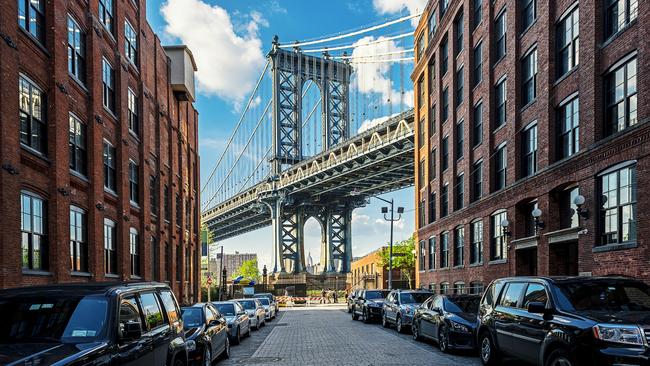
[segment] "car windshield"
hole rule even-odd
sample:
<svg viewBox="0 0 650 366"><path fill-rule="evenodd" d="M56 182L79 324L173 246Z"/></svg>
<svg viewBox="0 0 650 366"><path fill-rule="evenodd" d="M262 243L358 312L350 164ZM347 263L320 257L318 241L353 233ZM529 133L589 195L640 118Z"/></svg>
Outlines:
<svg viewBox="0 0 650 366"><path fill-rule="evenodd" d="M468 297L446 298L444 300L444 310L448 311L448 312L457 314L464 313L468 313L477 314L478 312L480 297L476 296Z"/></svg>
<svg viewBox="0 0 650 366"><path fill-rule="evenodd" d="M202 317L202 309L197 307L186 307L182 309L182 317L185 328L193 328L198 327L204 324Z"/></svg>
<svg viewBox="0 0 650 366"><path fill-rule="evenodd" d="M225 316L234 316L235 314L235 309L233 304L215 304L219 312Z"/></svg>
<svg viewBox="0 0 650 366"><path fill-rule="evenodd" d="M268 298L261 298L257 299L263 304L261 305L270 305L270 302Z"/></svg>
<svg viewBox="0 0 650 366"><path fill-rule="evenodd" d="M587 311L650 311L650 288L646 285L642 283L631 281L579 281L581 282L563 283L557 284L560 290L559 303L568 310Z"/></svg>
<svg viewBox="0 0 650 366"><path fill-rule="evenodd" d="M0 300L0 343L51 342L76 343L86 343L104 339L106 332L108 301L104 296L49 297L43 296L31 296L29 297L17 297Z"/></svg>
<svg viewBox="0 0 650 366"><path fill-rule="evenodd" d="M369 300L384 299L388 294L388 292L386 291L366 291L365 295L365 299Z"/></svg>
<svg viewBox="0 0 650 366"><path fill-rule="evenodd" d="M239 303L247 310L252 310L256 309L256 305L254 301L252 300L248 300L250 301L240 301Z"/></svg>
<svg viewBox="0 0 650 366"><path fill-rule="evenodd" d="M407 293L400 293L400 303L403 304L418 304L422 303L432 295L429 293L409 292L405 292Z"/></svg>

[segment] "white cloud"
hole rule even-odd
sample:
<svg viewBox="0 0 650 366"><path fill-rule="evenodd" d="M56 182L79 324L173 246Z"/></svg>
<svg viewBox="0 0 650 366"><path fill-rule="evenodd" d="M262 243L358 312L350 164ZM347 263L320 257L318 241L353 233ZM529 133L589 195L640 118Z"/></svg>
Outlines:
<svg viewBox="0 0 650 366"><path fill-rule="evenodd" d="M179 39L191 49L194 55L198 70L196 74L199 90L207 95L215 95L239 106L253 89L261 69L266 62L259 34L260 27L267 27L268 23L259 12L253 11L249 14L242 15L246 20L242 27L235 26L230 14L223 8L216 5L210 5L200 0L169 0L161 7L161 12L166 22L165 32L170 35Z"/></svg>
<svg viewBox="0 0 650 366"><path fill-rule="evenodd" d="M361 133L384 122L390 118L399 114L400 113L394 113L393 115L380 117L374 119L368 120L364 120L359 128L357 132Z"/></svg>
<svg viewBox="0 0 650 366"><path fill-rule="evenodd" d="M373 0L373 5L376 10L381 14L387 14L398 13L405 9L412 15L421 12L425 9L428 0ZM420 18L412 18L411 23L416 26Z"/></svg>

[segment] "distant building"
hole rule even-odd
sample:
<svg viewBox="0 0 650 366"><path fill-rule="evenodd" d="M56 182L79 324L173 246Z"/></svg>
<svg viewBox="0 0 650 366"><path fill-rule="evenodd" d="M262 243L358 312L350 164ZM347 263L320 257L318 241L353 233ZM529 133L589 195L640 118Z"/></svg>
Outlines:
<svg viewBox="0 0 650 366"><path fill-rule="evenodd" d="M355 258L351 264L351 271L348 273L347 288L352 289L362 288L365 289L388 289L388 270L383 268L382 263L380 252L388 246L384 246L362 257ZM408 288L408 279L402 278L400 270L393 270L393 288Z"/></svg>
<svg viewBox="0 0 650 366"><path fill-rule="evenodd" d="M257 254L253 253L243 253L235 252L234 254L230 254L224 253L223 266L227 272L228 279L232 279L232 274L240 268L244 262L251 260L257 260ZM221 259L221 253L218 253L215 258L210 258L209 267L209 271L213 273L214 278L215 276L215 283L219 283L221 277L220 273Z"/></svg>

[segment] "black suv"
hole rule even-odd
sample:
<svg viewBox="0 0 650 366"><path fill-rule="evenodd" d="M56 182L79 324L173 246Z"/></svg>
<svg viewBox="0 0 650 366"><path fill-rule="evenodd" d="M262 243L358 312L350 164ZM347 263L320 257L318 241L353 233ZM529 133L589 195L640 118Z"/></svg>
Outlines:
<svg viewBox="0 0 650 366"><path fill-rule="evenodd" d="M352 307L352 319L357 320L361 316L362 320L366 323L370 322L374 318L378 319L382 317L382 308L384 300L390 291L386 290L361 290L357 295L357 296Z"/></svg>
<svg viewBox="0 0 650 366"><path fill-rule="evenodd" d="M0 291L0 365L154 365L185 366L188 361L187 348L183 333L183 324L175 296L167 285L156 283L92 283L18 288Z"/></svg>
<svg viewBox="0 0 650 366"><path fill-rule="evenodd" d="M650 365L650 286L634 279L619 277L516 277L493 281L484 294L479 309L478 344L482 361L486 365L497 365L502 354L520 359L537 365L554 366L627 364L632 365Z"/></svg>

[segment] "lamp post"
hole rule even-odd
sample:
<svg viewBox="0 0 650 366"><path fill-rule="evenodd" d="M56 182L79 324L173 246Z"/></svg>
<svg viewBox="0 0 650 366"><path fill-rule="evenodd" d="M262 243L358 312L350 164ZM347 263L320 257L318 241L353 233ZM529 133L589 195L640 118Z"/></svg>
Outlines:
<svg viewBox="0 0 650 366"><path fill-rule="evenodd" d="M404 211L404 207L398 207L397 212L398 216L395 219L394 208L394 201L391 197L391 201L376 196L375 198L390 204L390 208L386 207L382 207L381 210L385 220L390 222L390 230L389 253L389 261L388 284L388 289L392 291L392 282L393 244L394 222L399 221ZM387 216L390 210L390 217Z"/></svg>

